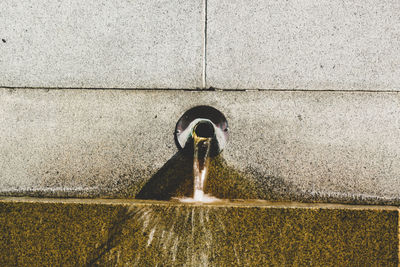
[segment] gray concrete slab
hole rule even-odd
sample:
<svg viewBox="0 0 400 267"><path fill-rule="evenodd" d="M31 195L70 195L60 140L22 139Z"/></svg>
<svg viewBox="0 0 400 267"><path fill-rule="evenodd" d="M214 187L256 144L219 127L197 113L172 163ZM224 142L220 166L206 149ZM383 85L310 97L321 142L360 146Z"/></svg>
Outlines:
<svg viewBox="0 0 400 267"><path fill-rule="evenodd" d="M238 92L158 91L112 90L66 90L0 89L0 190L2 195L20 195L101 197L135 197L145 183L165 166L177 152L173 135L176 122L187 109L197 105L211 105L225 114L230 125L230 139L222 155L227 167L241 173L242 179L252 181L261 195L249 194L245 196L276 200L284 200L400 204L400 98L398 93L338 92L288 92L282 91ZM239 186L233 178L226 176L227 186ZM181 166L177 164L175 170L170 170L169 175L181 168L191 170L191 166Z"/></svg>
<svg viewBox="0 0 400 267"><path fill-rule="evenodd" d="M201 0L178 0L168 1L140 0L128 1L124 0L102 1L91 0L85 1L74 0L68 1L26 0L22 1L2 0L0 4L0 86L19 87L139 88L194 88L202 86L202 78L203 8Z"/></svg>
<svg viewBox="0 0 400 267"><path fill-rule="evenodd" d="M368 0L361 3L353 0L347 1L331 0L315 1L209 0L207 18L207 86L235 89L296 89L319 90L400 90L400 2L395 0L376 1Z"/></svg>

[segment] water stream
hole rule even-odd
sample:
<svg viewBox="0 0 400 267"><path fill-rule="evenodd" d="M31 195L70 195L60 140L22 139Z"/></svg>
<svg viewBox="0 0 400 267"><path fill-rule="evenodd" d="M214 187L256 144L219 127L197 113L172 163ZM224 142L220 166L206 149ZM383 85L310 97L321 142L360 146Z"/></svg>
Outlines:
<svg viewBox="0 0 400 267"><path fill-rule="evenodd" d="M220 199L211 196L204 193L209 167L210 159L210 150L212 138L202 137L197 136L194 132L193 137L194 146L193 167L194 189L193 198L184 198L180 200L183 202L201 202L208 203L213 202Z"/></svg>
<svg viewBox="0 0 400 267"><path fill-rule="evenodd" d="M199 137L196 135L194 135L194 150L193 165L194 187L194 193L193 197L194 201L204 201L204 190L205 184L207 177L209 165L209 154L211 142L211 138Z"/></svg>

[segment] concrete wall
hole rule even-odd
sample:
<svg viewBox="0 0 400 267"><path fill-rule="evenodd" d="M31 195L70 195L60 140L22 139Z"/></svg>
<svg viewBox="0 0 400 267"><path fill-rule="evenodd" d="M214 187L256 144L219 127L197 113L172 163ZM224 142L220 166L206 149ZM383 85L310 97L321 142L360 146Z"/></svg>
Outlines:
<svg viewBox="0 0 400 267"><path fill-rule="evenodd" d="M357 2L353 0L343 2L338 0L317 2L299 1L207 0L192 1L184 0L163 1L157 0L70 1L26 0L22 1L2 0L0 7L0 86L19 87L148 88L183 88L212 87L230 89L385 90L400 90L400 15L400 3L395 0Z"/></svg>
<svg viewBox="0 0 400 267"><path fill-rule="evenodd" d="M227 166L241 173L262 191L259 197L280 200L400 203L399 121L400 57L400 4L396 1L368 1L361 4L354 1L297 2L269 1L133 1L19 1L3 0L0 5L0 190L3 195L18 195L134 197L143 185L178 152L173 140L174 126L181 115L191 107L202 104L214 106L226 115L230 124L231 138L223 156ZM225 89L220 91L153 90L158 89L193 89L210 87ZM271 89L275 90L234 92L230 89ZM151 90L91 90L102 88L147 89Z"/></svg>
<svg viewBox="0 0 400 267"><path fill-rule="evenodd" d="M281 200L291 200L313 198L332 198L389 201L400 203L399 161L400 147L400 100L397 93L293 92L198 92L176 91L100 90L74 90L0 89L0 99L3 104L0 108L1 122L0 126L2 155L0 187L3 193L31 191L47 195L116 196L135 196L141 186L177 153L173 135L175 124L181 115L192 106L208 104L224 112L230 125L230 140L222 155L229 167L248 174L266 192L271 192L264 197L269 199L278 193Z"/></svg>
<svg viewBox="0 0 400 267"><path fill-rule="evenodd" d="M5 0L0 2L0 38L5 41L0 42L0 85L14 87L68 87L135 88L195 88L201 86L202 65L203 11L201 0L190 0L156 1L140 0L131 1L123 0L101 1L92 0L88 1L71 0L73 1L28 0L20 1Z"/></svg>
<svg viewBox="0 0 400 267"><path fill-rule="evenodd" d="M400 90L400 84L400 3L395 0L381 1L371 0L360 2L351 0L343 1L336 0L312 1L302 0L298 1L226 0L209 0L208 10L207 67L207 84L217 88L262 89L348 90Z"/></svg>

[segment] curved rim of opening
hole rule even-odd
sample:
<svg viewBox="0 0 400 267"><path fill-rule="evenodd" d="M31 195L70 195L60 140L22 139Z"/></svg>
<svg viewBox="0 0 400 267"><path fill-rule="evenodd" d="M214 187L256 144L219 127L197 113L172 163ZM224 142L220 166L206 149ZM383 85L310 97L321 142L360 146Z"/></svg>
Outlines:
<svg viewBox="0 0 400 267"><path fill-rule="evenodd" d="M220 129L224 136L225 141L220 148L222 150L224 147L229 135L229 130L228 123L225 116L222 112L215 108L211 106L205 105L198 105L200 106L195 106L187 110L179 119L176 124L174 134L175 143L178 148L181 149L183 148L184 144L183 145L179 143L178 137L190 124L192 122L197 119L205 119L211 121L216 127Z"/></svg>

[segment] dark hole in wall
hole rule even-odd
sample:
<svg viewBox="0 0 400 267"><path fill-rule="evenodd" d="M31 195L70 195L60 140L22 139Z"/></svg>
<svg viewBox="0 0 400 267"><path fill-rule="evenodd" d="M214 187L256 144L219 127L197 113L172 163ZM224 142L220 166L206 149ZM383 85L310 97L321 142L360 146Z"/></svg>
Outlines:
<svg viewBox="0 0 400 267"><path fill-rule="evenodd" d="M209 123L201 123L197 125L194 131L195 132L197 136L206 138L210 138L214 136L214 127Z"/></svg>

